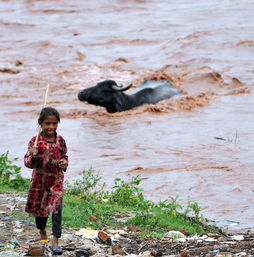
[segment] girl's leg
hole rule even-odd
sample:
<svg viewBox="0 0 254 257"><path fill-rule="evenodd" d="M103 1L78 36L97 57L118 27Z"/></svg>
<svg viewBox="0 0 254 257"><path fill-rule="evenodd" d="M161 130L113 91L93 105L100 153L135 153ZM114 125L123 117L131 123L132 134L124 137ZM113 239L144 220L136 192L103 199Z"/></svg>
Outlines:
<svg viewBox="0 0 254 257"><path fill-rule="evenodd" d="M57 212L56 214L52 214L52 230L53 234L52 247L54 247L58 246L58 240L61 236L62 230L62 203L57 210Z"/></svg>
<svg viewBox="0 0 254 257"><path fill-rule="evenodd" d="M40 231L40 240L47 240L46 226L48 217L35 217L35 221L37 229L41 230Z"/></svg>

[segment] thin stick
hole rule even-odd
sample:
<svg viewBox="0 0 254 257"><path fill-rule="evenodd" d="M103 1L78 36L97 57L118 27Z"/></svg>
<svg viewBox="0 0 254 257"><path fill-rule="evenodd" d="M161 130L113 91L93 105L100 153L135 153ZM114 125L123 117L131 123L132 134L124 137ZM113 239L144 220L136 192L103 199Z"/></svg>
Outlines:
<svg viewBox="0 0 254 257"><path fill-rule="evenodd" d="M45 108L46 107L48 94L49 89L49 85L48 83L47 87L44 100L44 104L43 108ZM38 139L41 129L40 127L38 130L38 132L34 143L34 147L38 146L37 145Z"/></svg>
<svg viewBox="0 0 254 257"><path fill-rule="evenodd" d="M236 128L235 139L235 144L238 136L238 130Z"/></svg>
<svg viewBox="0 0 254 257"><path fill-rule="evenodd" d="M47 87L44 100L44 107L46 107L48 94L49 90L49 85L48 83Z"/></svg>

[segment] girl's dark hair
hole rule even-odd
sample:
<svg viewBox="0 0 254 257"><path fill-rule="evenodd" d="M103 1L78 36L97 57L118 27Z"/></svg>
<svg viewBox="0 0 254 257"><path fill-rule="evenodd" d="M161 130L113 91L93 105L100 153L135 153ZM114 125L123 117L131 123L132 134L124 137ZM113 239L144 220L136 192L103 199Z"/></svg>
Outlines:
<svg viewBox="0 0 254 257"><path fill-rule="evenodd" d="M44 107L41 111L38 119L38 123L41 124L42 124L42 123L48 116L52 115L56 117L59 123L60 121L60 115L59 113L55 108L51 107Z"/></svg>

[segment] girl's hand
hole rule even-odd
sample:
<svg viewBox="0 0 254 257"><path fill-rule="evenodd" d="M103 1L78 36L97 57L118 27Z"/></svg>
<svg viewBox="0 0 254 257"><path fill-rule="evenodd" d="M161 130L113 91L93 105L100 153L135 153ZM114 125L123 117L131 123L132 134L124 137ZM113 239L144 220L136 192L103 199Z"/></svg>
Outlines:
<svg viewBox="0 0 254 257"><path fill-rule="evenodd" d="M37 147L32 146L30 149L30 154L33 156L31 157L36 157L38 153L38 151Z"/></svg>
<svg viewBox="0 0 254 257"><path fill-rule="evenodd" d="M65 171L67 167L67 165L66 160L62 159L60 161L59 159L58 165L61 169Z"/></svg>

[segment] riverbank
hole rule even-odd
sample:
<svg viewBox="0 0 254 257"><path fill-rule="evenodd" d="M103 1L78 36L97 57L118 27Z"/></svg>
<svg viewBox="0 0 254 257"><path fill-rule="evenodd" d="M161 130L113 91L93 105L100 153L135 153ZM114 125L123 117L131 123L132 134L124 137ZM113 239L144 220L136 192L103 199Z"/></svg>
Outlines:
<svg viewBox="0 0 254 257"><path fill-rule="evenodd" d="M60 242L64 251L63 256L92 256L96 257L107 256L120 256L124 255L129 256L169 256L173 257L180 256L248 256L253 256L254 250L254 238L253 234L232 234L224 235L216 233L207 233L207 235L184 235L185 231L182 231L183 235L178 238L167 236L160 238L145 238L138 235L138 228L132 227L125 227L118 230L111 230L106 227L102 230L110 237L104 241L103 236L98 236L99 231L91 229L74 228L64 227L62 237ZM23 256L28 253L30 246L38 246L38 233L33 221L23 220L16 217L15 213L20 212L24 212L24 207L26 198L24 193L0 192L0 226L1 230L0 243L0 256L6 256L10 257ZM44 256L51 256L50 246L45 245ZM48 234L50 234L50 228L48 228Z"/></svg>

